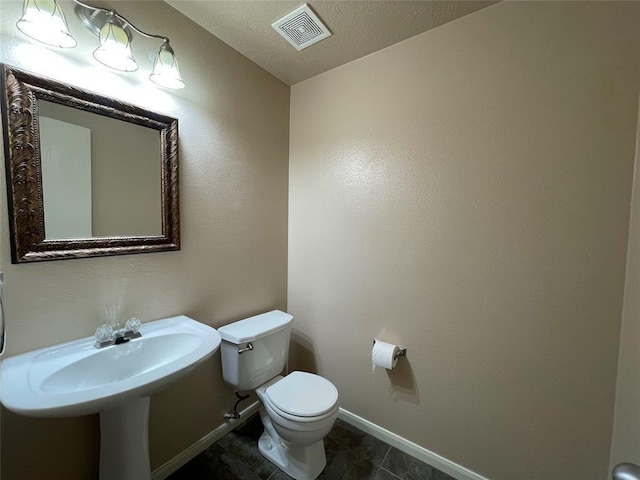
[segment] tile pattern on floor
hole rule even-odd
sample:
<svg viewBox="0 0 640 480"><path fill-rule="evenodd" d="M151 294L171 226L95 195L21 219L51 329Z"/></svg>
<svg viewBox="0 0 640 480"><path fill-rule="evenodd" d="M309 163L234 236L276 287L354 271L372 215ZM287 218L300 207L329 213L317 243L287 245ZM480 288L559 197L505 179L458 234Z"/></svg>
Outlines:
<svg viewBox="0 0 640 480"><path fill-rule="evenodd" d="M317 480L455 480L454 478L412 457L341 420L337 420L335 426L325 439L327 465ZM257 447L257 442L263 428L258 415L255 415L172 474L167 480L291 480L291 478L278 469L260 454Z"/></svg>

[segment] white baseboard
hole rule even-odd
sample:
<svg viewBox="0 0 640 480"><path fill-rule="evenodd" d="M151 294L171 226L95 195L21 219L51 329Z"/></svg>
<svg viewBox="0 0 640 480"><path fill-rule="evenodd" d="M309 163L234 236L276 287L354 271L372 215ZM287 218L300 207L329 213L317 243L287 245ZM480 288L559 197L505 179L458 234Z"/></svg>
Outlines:
<svg viewBox="0 0 640 480"><path fill-rule="evenodd" d="M340 407L339 418L376 438L421 461L426 463L458 480L488 480L487 478L480 475L437 454L426 449L410 441Z"/></svg>
<svg viewBox="0 0 640 480"><path fill-rule="evenodd" d="M259 410L260 402L256 401L240 412L240 419L227 421L209 433L179 454L152 472L152 480L164 480L170 475L232 430L241 424Z"/></svg>

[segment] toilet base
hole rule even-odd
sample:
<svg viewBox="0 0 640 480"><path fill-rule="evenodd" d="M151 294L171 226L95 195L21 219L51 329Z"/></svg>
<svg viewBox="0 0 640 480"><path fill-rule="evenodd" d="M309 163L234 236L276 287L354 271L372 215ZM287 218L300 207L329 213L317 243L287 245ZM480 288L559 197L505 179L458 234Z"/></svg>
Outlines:
<svg viewBox="0 0 640 480"><path fill-rule="evenodd" d="M259 450L262 455L288 475L292 477L296 480L314 480L320 475L326 464L326 458L323 440L304 447L296 446L288 444L278 437L274 438L265 430L259 439L258 446Z"/></svg>

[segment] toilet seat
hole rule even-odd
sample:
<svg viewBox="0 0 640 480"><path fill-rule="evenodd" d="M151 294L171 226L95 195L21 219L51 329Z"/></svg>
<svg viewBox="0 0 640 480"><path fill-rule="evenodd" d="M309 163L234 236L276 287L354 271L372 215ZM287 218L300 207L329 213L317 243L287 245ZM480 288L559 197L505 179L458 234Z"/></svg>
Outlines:
<svg viewBox="0 0 640 480"><path fill-rule="evenodd" d="M290 420L301 422L312 422L319 421L334 415L338 408L338 392L335 386L325 378L306 372L295 371L267 387L264 392L263 402L268 404L271 409L280 416Z"/></svg>

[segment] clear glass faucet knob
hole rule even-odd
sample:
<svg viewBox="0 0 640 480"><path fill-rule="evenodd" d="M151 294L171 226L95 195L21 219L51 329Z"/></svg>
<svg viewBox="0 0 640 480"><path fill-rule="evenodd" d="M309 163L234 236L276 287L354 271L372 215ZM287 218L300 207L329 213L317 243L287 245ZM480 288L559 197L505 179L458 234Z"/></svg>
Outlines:
<svg viewBox="0 0 640 480"><path fill-rule="evenodd" d="M105 342L111 340L113 336L113 330L111 326L105 324L100 326L96 329L95 336L98 342Z"/></svg>
<svg viewBox="0 0 640 480"><path fill-rule="evenodd" d="M141 321L137 318L131 318L126 322L125 329L126 331L130 331L134 333L138 333L139 329L140 331Z"/></svg>

